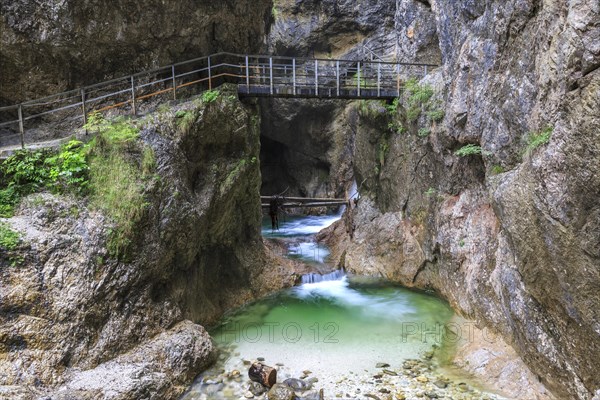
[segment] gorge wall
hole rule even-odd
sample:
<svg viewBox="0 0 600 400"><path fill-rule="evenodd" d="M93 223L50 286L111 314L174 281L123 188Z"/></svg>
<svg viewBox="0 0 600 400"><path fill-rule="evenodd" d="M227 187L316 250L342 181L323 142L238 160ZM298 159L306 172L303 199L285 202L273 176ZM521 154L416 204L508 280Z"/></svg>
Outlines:
<svg viewBox="0 0 600 400"><path fill-rule="evenodd" d="M269 38L274 51L316 49L320 54L359 55L363 42L376 49L381 58L398 56L402 61L432 61L438 55L442 65L423 82L432 86L444 115L442 122L432 123L423 115L415 122L407 121L405 108L401 105L398 119L405 127L404 133L389 132L387 110L379 104L369 104L370 112L341 107L357 124L349 123L344 142L351 146L353 172L362 194L357 206L329 236L339 263L351 271L383 276L409 286L433 289L449 300L460 313L503 335L542 382L559 398L590 399L600 388L595 366L600 355L600 317L596 305L600 300L600 259L597 249L600 242L599 196L600 138L600 90L600 20L598 4L579 1L489 1L485 2L401 0L394 2L365 1L359 6L351 2L280 2L279 13ZM553 130L549 144L527 151L532 132L542 132L548 126ZM454 152L467 144L480 145L482 153L460 158ZM370 15L378 15L379 25L364 30L361 24ZM336 31L336 21L351 21L352 38L343 30Z"/></svg>
<svg viewBox="0 0 600 400"><path fill-rule="evenodd" d="M0 81L0 106L14 104L113 78L207 55L220 51L241 52L258 52L264 44L264 36L269 26L271 4L269 0L216 2L208 0L189 0L174 2L152 1L141 3L134 1L65 1L1 0L0 5L0 70L2 77Z"/></svg>
<svg viewBox="0 0 600 400"><path fill-rule="evenodd" d="M142 154L151 151L155 158L155 173L143 181L145 206L144 214L135 225L131 248L125 258L116 258L107 251L107 239L116 227L103 211L91 206L88 199L35 193L24 200L16 215L2 221L23 237L19 249L0 255L0 398L28 399L50 394L55 398L97 399L177 398L186 387L214 358L211 340L203 327L214 323L225 311L284 287L293 285L298 277L290 266L267 250L261 239L261 226L259 151L259 119L255 105L241 105L234 92L221 87L221 96L208 103L195 99L131 122L141 129L138 142L127 145L125 157L135 163L141 163ZM151 150L139 150L142 145Z"/></svg>

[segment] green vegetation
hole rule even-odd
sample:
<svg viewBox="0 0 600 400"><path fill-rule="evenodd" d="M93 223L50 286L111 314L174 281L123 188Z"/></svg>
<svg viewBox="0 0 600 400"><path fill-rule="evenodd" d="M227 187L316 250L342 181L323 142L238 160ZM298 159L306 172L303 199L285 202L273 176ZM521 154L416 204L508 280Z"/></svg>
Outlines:
<svg viewBox="0 0 600 400"><path fill-rule="evenodd" d="M411 123L417 120L421 114L423 108L428 111L431 106L430 101L434 93L433 88L429 85L422 85L415 79L409 79L405 84L405 90L407 95L406 104L406 110L407 118Z"/></svg>
<svg viewBox="0 0 600 400"><path fill-rule="evenodd" d="M464 239L460 239L458 245L459 243L459 247L464 247L465 243Z"/></svg>
<svg viewBox="0 0 600 400"><path fill-rule="evenodd" d="M181 134L187 133L194 123L197 117L196 113L192 110L188 111L179 110L175 115L177 119L176 124Z"/></svg>
<svg viewBox="0 0 600 400"><path fill-rule="evenodd" d="M497 175L505 172L504 168L500 165L493 165L491 169L491 174L493 175Z"/></svg>
<svg viewBox="0 0 600 400"><path fill-rule="evenodd" d="M87 144L74 140L63 146L58 152L49 150L19 151L0 164L0 184L4 189L0 190L0 217L9 217L13 215L14 209L24 196L41 191L79 196L88 196L92 207L103 210L115 223L115 227L110 233L107 244L110 255L121 259L125 257L133 239L136 226L144 214L147 204L144 197L145 181L153 176L156 168L156 158L154 152L150 147L142 145L138 139L140 131L129 120L122 118L110 122L105 120L100 113L94 113L89 116L85 127L88 131L97 132L97 136ZM2 228L2 247L14 246L15 236L7 233L6 229ZM67 214L76 217L79 213L75 207Z"/></svg>
<svg viewBox="0 0 600 400"><path fill-rule="evenodd" d="M111 122L103 120L99 121L99 135L88 144L90 202L93 207L103 210L115 222L115 227L109 234L107 246L110 255L120 259L127 259L131 244L135 234L135 228L143 216L147 206L144 196L144 180L154 171L156 163L154 153L148 146L140 148L139 138L139 129L132 125L130 121L121 118ZM133 157L141 152L141 163L137 161L140 157Z"/></svg>
<svg viewBox="0 0 600 400"><path fill-rule="evenodd" d="M550 141L551 136L553 132L553 127L548 126L540 132L532 132L527 135L526 142L525 154L529 154L539 147L546 144Z"/></svg>
<svg viewBox="0 0 600 400"><path fill-rule="evenodd" d="M16 249L20 243L21 239L19 233L14 231L5 223L0 221L0 248L6 251L11 251Z"/></svg>
<svg viewBox="0 0 600 400"><path fill-rule="evenodd" d="M357 109L358 113L363 117L367 117L371 119L375 119L382 114L381 102L372 100L361 100L356 104L358 104Z"/></svg>
<svg viewBox="0 0 600 400"><path fill-rule="evenodd" d="M202 93L201 98L204 103L211 103L215 101L221 93L217 90L209 90Z"/></svg>
<svg viewBox="0 0 600 400"><path fill-rule="evenodd" d="M428 128L420 128L418 131L417 135L421 137L425 137L428 136L431 132L432 131Z"/></svg>
<svg viewBox="0 0 600 400"><path fill-rule="evenodd" d="M72 140L61 148L58 153L48 150L40 150L34 151L20 150L0 164L0 186L4 188L0 190L0 217L11 217L14 211L14 207L19 204L21 198L30 194L44 190L48 190L54 193L65 193L86 194L88 182L87 178L88 166L85 155L85 148L80 141Z"/></svg>
<svg viewBox="0 0 600 400"><path fill-rule="evenodd" d="M465 157L473 155L490 155L490 153L482 150L481 146L473 144L468 144L455 151L455 153L454 154L460 157Z"/></svg>
<svg viewBox="0 0 600 400"><path fill-rule="evenodd" d="M446 113L442 110L437 108L434 108L434 109L427 111L426 116L433 122L438 122L442 120L445 114Z"/></svg>
<svg viewBox="0 0 600 400"><path fill-rule="evenodd" d="M425 196L427 197L431 197L435 195L436 195L436 191L433 187L429 187L424 193Z"/></svg>

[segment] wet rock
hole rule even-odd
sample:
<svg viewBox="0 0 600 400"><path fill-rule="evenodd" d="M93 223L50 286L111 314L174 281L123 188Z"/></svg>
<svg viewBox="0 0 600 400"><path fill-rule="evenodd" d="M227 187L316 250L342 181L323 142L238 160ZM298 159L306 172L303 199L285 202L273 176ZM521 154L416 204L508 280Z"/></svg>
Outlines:
<svg viewBox="0 0 600 400"><path fill-rule="evenodd" d="M387 363L380 362L376 364L376 368L387 368L391 366Z"/></svg>
<svg viewBox="0 0 600 400"><path fill-rule="evenodd" d="M249 391L255 396L259 396L266 392L267 390L268 389L261 384L257 382L251 382L249 385Z"/></svg>
<svg viewBox="0 0 600 400"><path fill-rule="evenodd" d="M312 383L298 379L293 378L289 378L285 380L284 379L283 384L287 385L296 391L304 391L308 390L312 387Z"/></svg>
<svg viewBox="0 0 600 400"><path fill-rule="evenodd" d="M271 388L267 394L268 400L293 400L295 395L295 394L292 388L285 384L277 383Z"/></svg>
<svg viewBox="0 0 600 400"><path fill-rule="evenodd" d="M436 386L436 387L444 389L445 388L448 386L448 383L442 380L437 380L432 383Z"/></svg>

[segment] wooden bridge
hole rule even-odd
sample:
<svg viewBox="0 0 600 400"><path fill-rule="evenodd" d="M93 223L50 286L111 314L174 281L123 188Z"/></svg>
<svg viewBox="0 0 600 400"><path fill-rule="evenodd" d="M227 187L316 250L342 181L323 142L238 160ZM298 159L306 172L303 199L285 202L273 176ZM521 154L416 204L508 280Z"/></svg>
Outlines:
<svg viewBox="0 0 600 400"><path fill-rule="evenodd" d="M271 207L271 201L276 200L277 202L277 208L281 209L294 208L330 207L336 207L344 205L349 205L349 200L334 198L313 198L295 197L273 196L261 196L262 207L267 209Z"/></svg>
<svg viewBox="0 0 600 400"><path fill-rule="evenodd" d="M413 78L421 78L437 65L395 62L284 57L257 55L243 55L228 53L220 53L203 57L73 90L7 107L0 107L0 143L26 146L26 130L47 122L68 131L85 123L88 113L95 111L101 112L117 108L136 115L152 97L164 101L185 98L215 88L224 83L236 83L240 97L336 98L341 99L379 99L388 100L402 95L404 81Z"/></svg>

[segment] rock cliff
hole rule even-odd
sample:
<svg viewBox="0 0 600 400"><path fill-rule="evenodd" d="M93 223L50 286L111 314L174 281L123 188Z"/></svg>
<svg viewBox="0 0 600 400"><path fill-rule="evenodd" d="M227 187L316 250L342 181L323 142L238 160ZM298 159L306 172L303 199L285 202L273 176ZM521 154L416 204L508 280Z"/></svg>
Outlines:
<svg viewBox="0 0 600 400"><path fill-rule="evenodd" d="M404 61L441 59L440 67L422 83L432 86L444 119L432 124L424 115L411 123L406 105L401 104L398 121L404 125L404 133L389 132L390 117L382 106L373 104L369 113L342 111L358 119L356 124L350 123L345 143L352 143L353 171L363 196L331 240L340 263L353 272L381 275L404 284L437 290L461 313L500 333L517 351L538 378L560 398L590 399L600 388L594 365L600 356L599 315L595 306L600 300L600 259L597 251L600 235L598 213L599 123L600 8L595 4L578 1L425 1L399 0L394 4L372 1L355 4L351 2L284 2L270 36L273 49L283 53L286 47L301 53L313 47L322 54L362 56L360 42L372 46L383 59L401 56ZM469 144L476 146L475 154L461 157L455 152ZM377 13L380 24L366 30L364 21ZM354 21L350 40L341 21ZM550 131L548 143L536 142Z"/></svg>
<svg viewBox="0 0 600 400"><path fill-rule="evenodd" d="M276 289L294 284L296 277L288 267L265 250L260 234L259 118L254 106L243 106L234 95L223 90L222 94L212 102L193 100L147 116L137 122L142 126L139 139L152 149L156 158L156 174L145 186L146 212L135 228L130 262L116 260L107 253L106 240L114 226L102 212L89 207L87 200L44 194L33 195L25 200L16 216L5 221L24 238L18 253L22 265L14 265L0 254L0 395L30 397L54 391L56 398L92 398L131 399L143 397L161 399L176 398L199 372L213 360L213 347L206 331L193 323L211 324L227 310Z"/></svg>
<svg viewBox="0 0 600 400"><path fill-rule="evenodd" d="M256 52L262 47L270 18L271 2L266 0L214 2L210 0L167 2L154 0L141 3L133 0L119 1L102 1L96 0L78 1L68 0L64 1L2 0L0 4L0 72L2 76L0 88L0 106L38 98L100 81L207 55L219 51L244 52Z"/></svg>

